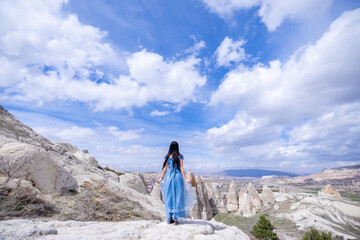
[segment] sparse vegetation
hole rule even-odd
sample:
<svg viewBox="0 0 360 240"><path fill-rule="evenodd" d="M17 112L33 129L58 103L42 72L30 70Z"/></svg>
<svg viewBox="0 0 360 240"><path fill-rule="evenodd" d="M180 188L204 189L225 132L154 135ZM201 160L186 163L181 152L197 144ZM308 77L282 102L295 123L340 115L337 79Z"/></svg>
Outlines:
<svg viewBox="0 0 360 240"><path fill-rule="evenodd" d="M317 229L312 228L310 231L305 233L301 240L332 240L331 233L327 233L323 232L320 234Z"/></svg>
<svg viewBox="0 0 360 240"><path fill-rule="evenodd" d="M266 219L265 216L262 215L257 223L253 227L253 231L251 232L253 236L261 240L279 240L279 238L277 236L276 232L273 231L274 229L273 225L271 224L270 220Z"/></svg>
<svg viewBox="0 0 360 240"><path fill-rule="evenodd" d="M56 211L55 206L42 199L40 199L30 186L22 186L19 184L13 188L6 187L5 185L0 185L0 220L8 219L15 217L35 217L46 216L44 217L52 216Z"/></svg>

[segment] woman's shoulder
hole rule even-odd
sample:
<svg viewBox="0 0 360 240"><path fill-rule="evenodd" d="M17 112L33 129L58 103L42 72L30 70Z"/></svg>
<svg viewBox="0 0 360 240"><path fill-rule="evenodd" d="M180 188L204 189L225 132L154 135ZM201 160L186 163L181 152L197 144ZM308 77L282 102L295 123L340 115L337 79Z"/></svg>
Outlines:
<svg viewBox="0 0 360 240"><path fill-rule="evenodd" d="M179 156L179 160L184 159L183 155L181 153Z"/></svg>

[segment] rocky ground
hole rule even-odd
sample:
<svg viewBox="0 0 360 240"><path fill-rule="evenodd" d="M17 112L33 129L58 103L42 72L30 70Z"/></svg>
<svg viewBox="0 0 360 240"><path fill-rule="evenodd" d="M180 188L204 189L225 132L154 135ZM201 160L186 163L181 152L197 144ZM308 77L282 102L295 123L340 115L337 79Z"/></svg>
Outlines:
<svg viewBox="0 0 360 240"><path fill-rule="evenodd" d="M232 227L215 221L191 220L182 220L177 226L161 221L150 220L118 222L88 222L66 221L51 221L45 222L38 220L30 220L16 219L18 220L0 221L0 239L9 239L13 240L24 239L58 239L62 240L65 239L69 240L74 239L78 240L117 239L147 239L151 240L164 239L177 239L182 240L187 239L235 240L249 240L249 237L236 227Z"/></svg>

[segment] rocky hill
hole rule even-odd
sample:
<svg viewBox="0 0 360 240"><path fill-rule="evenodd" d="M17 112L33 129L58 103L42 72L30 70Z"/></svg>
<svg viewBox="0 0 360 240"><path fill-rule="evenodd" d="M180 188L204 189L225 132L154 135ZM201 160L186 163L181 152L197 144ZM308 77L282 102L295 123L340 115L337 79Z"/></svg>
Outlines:
<svg viewBox="0 0 360 240"><path fill-rule="evenodd" d="M356 165L352 166L348 166L336 168L327 168L322 171L322 172L315 174L305 176L297 177L300 179L312 179L316 181L319 181L331 179L339 179L356 178L360 178L360 165Z"/></svg>

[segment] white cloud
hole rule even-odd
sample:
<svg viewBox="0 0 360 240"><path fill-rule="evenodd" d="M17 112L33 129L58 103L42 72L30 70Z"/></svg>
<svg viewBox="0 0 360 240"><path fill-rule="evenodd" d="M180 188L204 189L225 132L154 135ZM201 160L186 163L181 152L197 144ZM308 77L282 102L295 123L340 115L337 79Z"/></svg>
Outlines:
<svg viewBox="0 0 360 240"><path fill-rule="evenodd" d="M89 128L80 127L78 126L74 125L72 126L67 128L51 127L40 127L34 128L35 131L42 135L46 136L51 139L55 141L66 142L85 141L89 139L91 137L95 136L95 132L93 129Z"/></svg>
<svg viewBox="0 0 360 240"><path fill-rule="evenodd" d="M285 19L296 20L294 21L303 20L311 20L322 14L330 7L332 0L303 0L299 1L277 0L208 0L203 0L203 1L210 11L215 13L224 18L231 18L235 12L244 9L248 9L254 7L259 7L258 13L261 19L270 31L274 31L279 26L280 26Z"/></svg>
<svg viewBox="0 0 360 240"><path fill-rule="evenodd" d="M315 19L318 15L322 15L330 6L333 0L303 0L299 1L277 0L261 0L261 6L258 13L262 20L270 31L274 31L278 27L280 26L285 19L295 20L310 20Z"/></svg>
<svg viewBox="0 0 360 240"><path fill-rule="evenodd" d="M360 8L345 13L332 23L328 31L313 45L306 46L292 55L290 60L282 64L278 59L270 62L268 66L261 64L249 68L242 65L228 73L217 90L212 94L209 105L223 107L224 104L235 106L242 110L234 118L222 126L210 129L207 131L209 145L213 147L213 153L224 156L229 152L236 156L237 161L250 159L264 166L270 166L273 161L282 162L291 161L291 164L282 164L278 166L296 169L297 166L309 170L320 169L323 162L350 161L357 160L360 153L359 138L360 130L360 71L358 64L360 57Z"/></svg>
<svg viewBox="0 0 360 240"><path fill-rule="evenodd" d="M260 1L258 0L203 0L203 1L210 11L215 13L221 16L222 18L231 17L235 11L242 9L245 9L253 7L258 5Z"/></svg>
<svg viewBox="0 0 360 240"><path fill-rule="evenodd" d="M142 128L134 130L119 130L118 127L112 126L111 126L107 128L107 132L112 135L116 137L119 141L128 141L140 138L141 137L140 133L144 132L145 130L146 129Z"/></svg>
<svg viewBox="0 0 360 240"><path fill-rule="evenodd" d="M161 111L155 110L151 112L150 115L153 116L163 116L167 115L171 113L170 111Z"/></svg>
<svg viewBox="0 0 360 240"><path fill-rule="evenodd" d="M246 58L245 51L242 47L245 42L246 41L239 40L241 41L232 41L234 40L228 37L225 37L218 48L216 49L215 53L217 61L217 65L220 66L229 66L233 63L238 63Z"/></svg>
<svg viewBox="0 0 360 240"><path fill-rule="evenodd" d="M185 104L192 99L196 88L203 86L206 81L206 77L200 75L197 69L200 59L195 57L195 53L205 45L203 41L194 46L194 54L189 56L185 59L177 61L168 61L158 54L144 50L132 54L128 57L126 62L130 75L121 75L115 78L103 72L103 67L122 63L122 59L106 41L106 32L92 26L80 23L76 15L62 12L61 8L66 1L56 1L46 2L34 0L30 1L20 0L16 1L1 1L0 6L0 21L2 25L0 32L0 62L2 66L0 70L0 86L4 87L5 93L0 99L7 100L40 103L57 100L64 101L78 101L88 103L94 110L129 109L134 106L140 107L152 101L164 101L173 104ZM98 82L104 75L108 77Z"/></svg>

